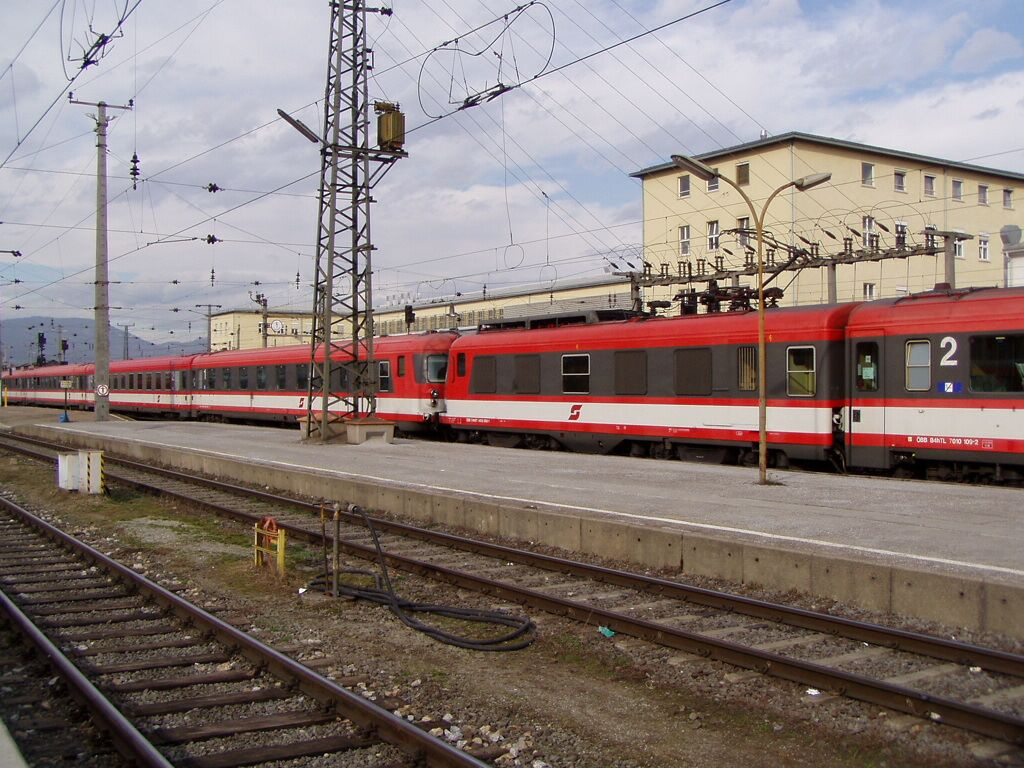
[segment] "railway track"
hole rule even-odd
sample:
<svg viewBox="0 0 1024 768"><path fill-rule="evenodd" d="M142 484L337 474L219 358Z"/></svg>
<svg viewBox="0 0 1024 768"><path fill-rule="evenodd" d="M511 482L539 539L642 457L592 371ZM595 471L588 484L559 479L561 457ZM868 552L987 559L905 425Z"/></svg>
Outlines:
<svg viewBox="0 0 1024 768"><path fill-rule="evenodd" d="M56 672L125 759L137 765L190 768L228 768L331 755L338 765L483 768L483 763L260 642L79 541L6 499L0 499L0 611Z"/></svg>
<svg viewBox="0 0 1024 768"><path fill-rule="evenodd" d="M691 586L678 582L602 567L381 519L372 518L389 566L584 622L682 652L680 664L692 659L714 659L750 670L749 675L769 675L809 686L811 700L845 696L966 730L1012 745L1024 745L1024 656ZM322 505L110 458L109 478L148 492L170 496L250 525L269 514L294 538L322 543L319 518ZM356 509L339 510L344 525L338 544L345 553L370 560L376 557L370 533Z"/></svg>

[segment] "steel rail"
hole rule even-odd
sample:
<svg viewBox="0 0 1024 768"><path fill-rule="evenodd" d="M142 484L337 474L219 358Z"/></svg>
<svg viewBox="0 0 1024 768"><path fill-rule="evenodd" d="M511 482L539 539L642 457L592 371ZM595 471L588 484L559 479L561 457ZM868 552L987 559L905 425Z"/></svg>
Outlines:
<svg viewBox="0 0 1024 768"><path fill-rule="evenodd" d="M845 696L946 723L1015 744L1024 744L1024 719L1010 715L863 676L702 635L497 581L391 553L384 553L389 564L422 575L439 577L449 583L516 601L589 624L599 624L628 635L784 679L840 693ZM1020 676L1024 673L1024 656L889 628L681 584L665 580L519 550L372 517L372 524L386 530L475 552L561 572L567 572L687 601L896 649ZM320 505L218 481L200 478L123 459L112 459L116 463L143 472L162 474L188 484L199 484L226 492L307 510L318 510ZM159 493L206 506L228 517L250 523L258 517L227 506L159 488ZM338 545L350 554L371 559L377 557L374 548L342 540ZM311 541L322 541L319 532L279 522L292 536ZM351 504L344 513L348 522L364 525ZM141 489L153 491L143 482L118 478Z"/></svg>
<svg viewBox="0 0 1024 768"><path fill-rule="evenodd" d="M0 591L0 610L10 622L46 660L67 685L72 696L82 703L89 711L95 724L110 735L116 749L125 759L145 768L173 768L173 764L166 759L134 726L79 670L48 637L39 630L32 621L4 592Z"/></svg>
<svg viewBox="0 0 1024 768"><path fill-rule="evenodd" d="M291 681L299 690L336 711L343 717L432 768L486 768L486 764L458 749L424 732L413 724L320 675L280 652L260 642L238 629L178 596L43 520L11 501L0 497L0 506L46 536L99 565L139 591L143 592L183 619L208 632L222 643L281 678Z"/></svg>

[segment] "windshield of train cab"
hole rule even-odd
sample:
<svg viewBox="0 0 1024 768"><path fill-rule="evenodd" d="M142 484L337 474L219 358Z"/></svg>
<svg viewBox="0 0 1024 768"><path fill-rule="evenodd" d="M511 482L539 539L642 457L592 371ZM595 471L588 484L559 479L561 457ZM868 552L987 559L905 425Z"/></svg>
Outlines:
<svg viewBox="0 0 1024 768"><path fill-rule="evenodd" d="M425 356L423 367L425 380L429 383L441 383L446 380L448 359L447 354L431 354Z"/></svg>

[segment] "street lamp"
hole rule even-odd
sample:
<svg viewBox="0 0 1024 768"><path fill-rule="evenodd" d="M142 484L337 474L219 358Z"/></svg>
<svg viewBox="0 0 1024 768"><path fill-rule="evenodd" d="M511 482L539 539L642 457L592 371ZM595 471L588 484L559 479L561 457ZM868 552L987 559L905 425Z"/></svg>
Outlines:
<svg viewBox="0 0 1024 768"><path fill-rule="evenodd" d="M751 199L737 183L717 170L696 159L681 155L672 155L671 160L674 165L691 173L703 181L718 179L725 182L736 190L746 203L756 227L757 251L758 341L758 413L759 435L759 484L767 485L767 423L766 378L766 348L763 243L765 217L769 206L777 195L792 186L799 191L806 191L827 181L832 177L830 172L814 173L783 184L771 193L758 214Z"/></svg>

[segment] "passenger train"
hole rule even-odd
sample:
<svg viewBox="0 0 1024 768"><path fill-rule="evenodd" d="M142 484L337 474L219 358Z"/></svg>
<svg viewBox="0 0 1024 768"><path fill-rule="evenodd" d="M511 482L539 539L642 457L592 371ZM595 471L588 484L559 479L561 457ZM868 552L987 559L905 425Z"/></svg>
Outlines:
<svg viewBox="0 0 1024 768"><path fill-rule="evenodd" d="M610 319L551 317L519 322L520 327L485 326L470 332L435 332L381 337L374 342L379 388L377 414L406 432L427 432L458 441L719 462L757 462L758 430L757 312L749 310L668 317L641 316ZM893 299L835 305L769 309L766 313L767 426L770 464L781 468L792 462L828 462L841 470L854 468L936 478L1019 483L1024 479L1024 288L942 289ZM309 368L309 346L297 346L112 362L110 368L110 409L163 417L293 421L305 415ZM10 403L91 408L93 365L65 365L5 372L3 383Z"/></svg>

